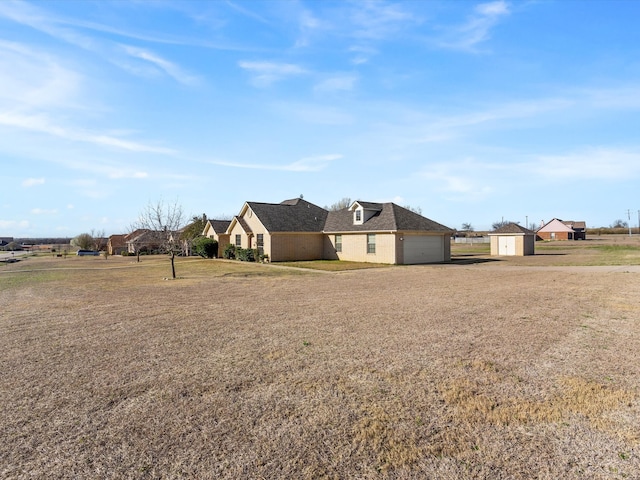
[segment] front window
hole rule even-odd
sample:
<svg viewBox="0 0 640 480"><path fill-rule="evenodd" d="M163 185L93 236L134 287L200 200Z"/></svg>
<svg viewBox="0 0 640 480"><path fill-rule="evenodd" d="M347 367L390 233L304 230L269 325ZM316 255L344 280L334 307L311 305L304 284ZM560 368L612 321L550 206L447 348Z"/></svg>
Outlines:
<svg viewBox="0 0 640 480"><path fill-rule="evenodd" d="M257 234L256 242L257 242L256 246L260 255L264 253L264 241L263 234Z"/></svg>
<svg viewBox="0 0 640 480"><path fill-rule="evenodd" d="M241 234L236 234L235 237L235 246L237 247L241 247Z"/></svg>
<svg viewBox="0 0 640 480"><path fill-rule="evenodd" d="M375 254L376 252L375 238L375 234L368 234L367 237L367 253L371 254Z"/></svg>
<svg viewBox="0 0 640 480"><path fill-rule="evenodd" d="M335 249L338 253L342 252L342 235L335 235Z"/></svg>
<svg viewBox="0 0 640 480"><path fill-rule="evenodd" d="M355 213L355 218L356 222L360 222L361 220L361 213L363 213L359 210L356 210Z"/></svg>

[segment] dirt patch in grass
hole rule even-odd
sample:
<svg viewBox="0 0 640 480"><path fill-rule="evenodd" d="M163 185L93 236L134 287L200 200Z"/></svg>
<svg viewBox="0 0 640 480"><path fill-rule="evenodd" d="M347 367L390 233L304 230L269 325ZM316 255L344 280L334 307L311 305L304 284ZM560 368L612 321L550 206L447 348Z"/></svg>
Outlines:
<svg viewBox="0 0 640 480"><path fill-rule="evenodd" d="M0 277L0 416L0 477L7 478L393 478L592 479L635 478L640 470L640 336L638 332L640 274L533 268L507 262L382 268L321 274L247 263L181 259L177 265L179 279L168 281L169 260L149 257L141 263L116 257L105 259L28 260L3 268Z"/></svg>

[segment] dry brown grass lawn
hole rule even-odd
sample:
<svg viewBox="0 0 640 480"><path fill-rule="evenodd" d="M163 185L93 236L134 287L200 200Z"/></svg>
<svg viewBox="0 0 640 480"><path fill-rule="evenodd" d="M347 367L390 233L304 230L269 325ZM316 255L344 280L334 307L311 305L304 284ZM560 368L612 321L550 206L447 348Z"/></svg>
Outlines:
<svg viewBox="0 0 640 480"><path fill-rule="evenodd" d="M640 273L529 267L514 259L483 263L401 267L326 273L229 262L182 259L177 264L178 281L164 280L170 269L166 259L145 258L139 265L126 258L40 258L0 266L0 478L270 478L607 479L640 478Z"/></svg>

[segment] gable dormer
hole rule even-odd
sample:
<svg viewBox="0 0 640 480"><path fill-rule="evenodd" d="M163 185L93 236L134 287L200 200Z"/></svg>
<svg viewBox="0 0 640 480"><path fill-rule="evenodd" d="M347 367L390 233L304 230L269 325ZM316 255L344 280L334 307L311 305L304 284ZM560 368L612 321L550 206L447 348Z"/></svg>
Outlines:
<svg viewBox="0 0 640 480"><path fill-rule="evenodd" d="M353 225L362 225L375 215L379 214L382 210L382 205L377 203L355 201L349 208L353 215Z"/></svg>

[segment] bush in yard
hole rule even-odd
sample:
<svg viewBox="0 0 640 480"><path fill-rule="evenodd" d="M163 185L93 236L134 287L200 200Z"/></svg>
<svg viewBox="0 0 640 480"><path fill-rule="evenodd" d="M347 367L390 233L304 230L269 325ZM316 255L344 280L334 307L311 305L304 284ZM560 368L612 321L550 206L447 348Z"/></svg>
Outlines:
<svg viewBox="0 0 640 480"><path fill-rule="evenodd" d="M251 262L255 262L256 260L257 255L257 251L253 249L245 249L239 248L237 249L236 250L236 258L241 261Z"/></svg>
<svg viewBox="0 0 640 480"><path fill-rule="evenodd" d="M232 244L228 244L225 248L225 249L223 253L223 257L226 259L235 259L236 257L236 247Z"/></svg>
<svg viewBox="0 0 640 480"><path fill-rule="evenodd" d="M217 256L218 248L218 242L214 239L206 237L200 237L193 240L193 248L196 254L204 258L213 258Z"/></svg>

